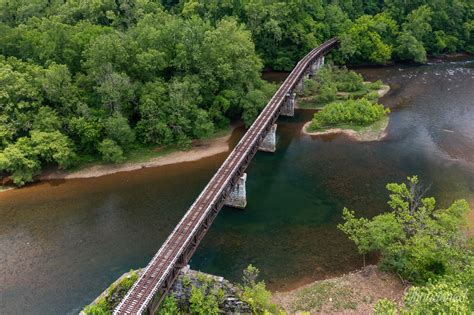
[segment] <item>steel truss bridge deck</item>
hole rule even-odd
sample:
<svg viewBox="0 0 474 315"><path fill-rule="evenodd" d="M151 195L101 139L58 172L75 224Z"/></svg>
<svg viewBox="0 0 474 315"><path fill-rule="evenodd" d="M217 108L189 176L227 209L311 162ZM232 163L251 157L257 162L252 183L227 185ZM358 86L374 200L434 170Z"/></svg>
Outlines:
<svg viewBox="0 0 474 315"><path fill-rule="evenodd" d="M244 172L258 149L259 145L279 116L285 99L291 94L307 72L311 64L337 46L339 41L334 37L310 52L302 59L298 63L236 146L180 221L144 270L141 275L115 310L113 314L153 314L171 287L179 272L188 262L230 193L239 178Z"/></svg>

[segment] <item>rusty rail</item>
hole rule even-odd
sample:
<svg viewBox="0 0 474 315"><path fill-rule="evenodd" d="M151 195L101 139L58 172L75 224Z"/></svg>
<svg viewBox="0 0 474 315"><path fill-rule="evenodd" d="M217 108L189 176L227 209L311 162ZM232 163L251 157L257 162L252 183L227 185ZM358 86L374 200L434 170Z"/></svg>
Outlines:
<svg viewBox="0 0 474 315"><path fill-rule="evenodd" d="M114 315L125 314L154 314L162 300L171 287L179 272L188 262L230 193L239 178L244 172L257 150L259 145L271 127L277 121L283 103L299 82L309 70L311 63L327 53L338 45L338 40L334 38L314 49L301 59L236 146L183 217L152 259L144 271L114 311Z"/></svg>

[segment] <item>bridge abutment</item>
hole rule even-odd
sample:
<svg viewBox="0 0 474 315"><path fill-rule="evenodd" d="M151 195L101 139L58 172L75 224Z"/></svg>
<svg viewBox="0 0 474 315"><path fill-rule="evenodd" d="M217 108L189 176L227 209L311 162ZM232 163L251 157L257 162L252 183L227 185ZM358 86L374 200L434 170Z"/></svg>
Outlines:
<svg viewBox="0 0 474 315"><path fill-rule="evenodd" d="M289 117L293 117L294 115L294 110L296 97L296 93L292 92L291 92L286 95L282 108L280 115Z"/></svg>
<svg viewBox="0 0 474 315"><path fill-rule="evenodd" d="M246 181L247 175L245 172L239 179L231 192L227 198L225 202L225 205L231 207L240 209L244 209L245 208L247 203L246 196Z"/></svg>
<svg viewBox="0 0 474 315"><path fill-rule="evenodd" d="M277 124L274 124L270 129L263 140L258 149L258 150L266 152L275 152L276 150L276 134Z"/></svg>

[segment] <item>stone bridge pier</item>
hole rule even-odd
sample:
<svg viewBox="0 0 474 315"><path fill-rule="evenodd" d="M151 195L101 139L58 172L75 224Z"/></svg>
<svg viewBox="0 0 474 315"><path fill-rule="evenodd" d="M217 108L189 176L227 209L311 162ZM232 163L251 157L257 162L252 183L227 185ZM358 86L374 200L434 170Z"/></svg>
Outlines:
<svg viewBox="0 0 474 315"><path fill-rule="evenodd" d="M276 134L277 124L274 124L270 129L263 140L258 149L258 150L266 152L272 152L272 153L276 151Z"/></svg>
<svg viewBox="0 0 474 315"><path fill-rule="evenodd" d="M297 84L295 89L298 94L301 94L304 90L304 81L308 79L309 77L314 76L319 69L323 66L325 61L324 56L322 56L314 61L312 64L310 64L304 73L301 79Z"/></svg>
<svg viewBox="0 0 474 315"><path fill-rule="evenodd" d="M225 202L225 205L231 207L240 209L244 209L245 208L247 203L246 196L246 183L247 175L245 172L239 179L233 189L230 193Z"/></svg>
<svg viewBox="0 0 474 315"><path fill-rule="evenodd" d="M283 103L280 115L282 116L293 117L294 115L294 110L296 97L296 93L292 91L292 92L287 93Z"/></svg>

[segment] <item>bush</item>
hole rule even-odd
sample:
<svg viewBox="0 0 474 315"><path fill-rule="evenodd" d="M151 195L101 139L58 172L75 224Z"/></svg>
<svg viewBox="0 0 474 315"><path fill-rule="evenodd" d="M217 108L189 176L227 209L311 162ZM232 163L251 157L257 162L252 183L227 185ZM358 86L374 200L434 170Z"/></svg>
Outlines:
<svg viewBox="0 0 474 315"><path fill-rule="evenodd" d="M247 303L255 314L260 314L269 312L273 314L277 313L277 307L270 302L271 294L266 288L264 281L256 282L259 274L259 269L251 265L249 265L243 272L242 283L241 290L242 288L241 300Z"/></svg>
<svg viewBox="0 0 474 315"><path fill-rule="evenodd" d="M100 299L96 305L91 305L87 307L84 309L84 313L87 315L109 315L111 314L108 308L107 301L106 303L105 299Z"/></svg>
<svg viewBox="0 0 474 315"><path fill-rule="evenodd" d="M191 149L192 145L192 141L189 137L182 133L180 133L177 137L177 145L180 150L186 151Z"/></svg>
<svg viewBox="0 0 474 315"><path fill-rule="evenodd" d="M379 300L374 307L374 311L376 315L414 314L471 314L471 308L468 296L465 289L455 284L442 281L437 283L431 283L425 286L418 287L418 286L411 287L404 296L403 301L404 307L398 310L395 303L386 299Z"/></svg>
<svg viewBox="0 0 474 315"><path fill-rule="evenodd" d="M191 295L189 300L190 306L190 314L203 315L215 315L219 314L219 307L217 299L215 295L211 293L207 294L207 286L203 286L199 288L193 286L191 289Z"/></svg>
<svg viewBox="0 0 474 315"><path fill-rule="evenodd" d="M167 296L164 300L162 305L161 306L159 312L158 310L158 315L176 315L181 314L181 313L178 307L176 300L173 296Z"/></svg>
<svg viewBox="0 0 474 315"><path fill-rule="evenodd" d="M131 269L128 276L121 280L118 285L119 286L125 290L128 291L138 279L138 274L135 270Z"/></svg>
<svg viewBox="0 0 474 315"><path fill-rule="evenodd" d="M132 144L135 140L135 133L130 127L126 118L119 114L116 113L106 119L104 127L105 127L105 131L107 138L111 139L123 147L126 147Z"/></svg>
<svg viewBox="0 0 474 315"><path fill-rule="evenodd" d="M306 96L312 96L317 94L319 90L320 86L320 84L315 80L311 79L308 79L304 80L304 88L303 95Z"/></svg>
<svg viewBox="0 0 474 315"><path fill-rule="evenodd" d="M347 70L347 68L335 68L334 73L335 81L338 91L351 92L361 91L365 89L362 76L356 72Z"/></svg>
<svg viewBox="0 0 474 315"><path fill-rule="evenodd" d="M397 307L395 303L387 299L381 299L375 304L374 311L375 315L395 315L399 312L397 312Z"/></svg>
<svg viewBox="0 0 474 315"><path fill-rule="evenodd" d="M320 86L318 94L315 97L317 101L318 102L324 104L329 103L335 100L336 100L337 92L337 88L335 84L333 83L327 82L329 83L325 83Z"/></svg>
<svg viewBox="0 0 474 315"><path fill-rule="evenodd" d="M389 109L386 109L381 105L373 103L363 97L362 99L356 100L350 100L329 104L320 111L315 114L310 126L312 130L320 129L325 127L341 125L348 124L346 125L366 126L371 124L382 118L389 113Z"/></svg>
<svg viewBox="0 0 474 315"><path fill-rule="evenodd" d="M411 287L406 294L404 298L404 305L408 314L426 314L428 310L432 314L470 314L471 312L468 296L465 290L456 285L443 282L439 282L434 284L431 283L422 287Z"/></svg>
<svg viewBox="0 0 474 315"><path fill-rule="evenodd" d="M105 139L99 144L98 148L103 160L107 162L117 163L122 161L124 160L123 151L121 147L114 141L110 139Z"/></svg>
<svg viewBox="0 0 474 315"><path fill-rule="evenodd" d="M374 82L370 82L365 85L365 87L366 87L371 90L378 90L382 88L383 84L384 83L380 80L378 80Z"/></svg>

